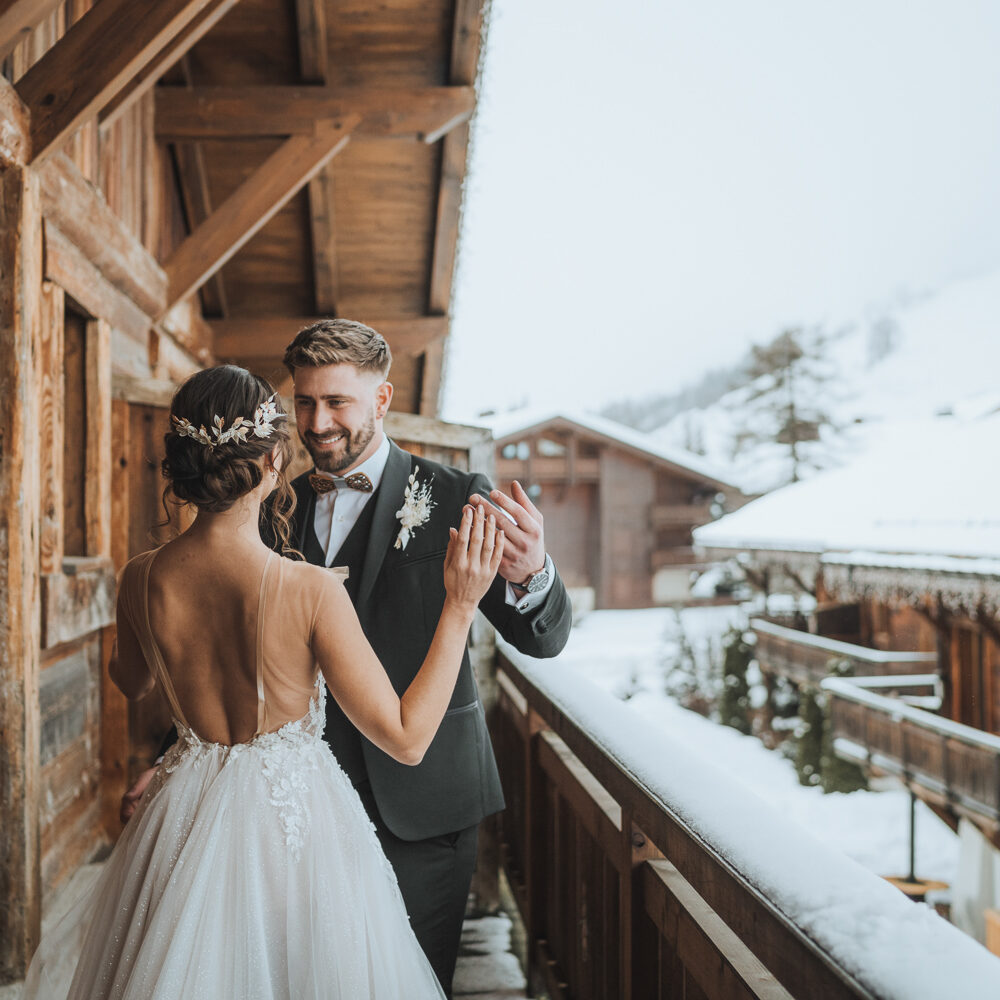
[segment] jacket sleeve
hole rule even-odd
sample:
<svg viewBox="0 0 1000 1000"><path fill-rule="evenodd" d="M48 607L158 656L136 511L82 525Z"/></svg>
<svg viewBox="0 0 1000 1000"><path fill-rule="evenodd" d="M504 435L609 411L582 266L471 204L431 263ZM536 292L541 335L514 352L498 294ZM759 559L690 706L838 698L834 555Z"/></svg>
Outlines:
<svg viewBox="0 0 1000 1000"><path fill-rule="evenodd" d="M568 594L556 568L555 578L543 602L535 609L522 613L506 601L507 581L498 576L480 603L480 609L502 637L525 655L546 659L558 655L566 645L572 624L572 610ZM477 493L487 497L492 487L484 476L477 474L469 480L466 496Z"/></svg>

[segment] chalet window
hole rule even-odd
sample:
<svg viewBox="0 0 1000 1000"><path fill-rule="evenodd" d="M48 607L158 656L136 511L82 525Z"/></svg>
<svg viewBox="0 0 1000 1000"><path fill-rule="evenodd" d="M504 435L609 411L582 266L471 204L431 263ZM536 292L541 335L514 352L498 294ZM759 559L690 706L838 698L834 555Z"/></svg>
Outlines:
<svg viewBox="0 0 1000 1000"><path fill-rule="evenodd" d="M513 443L509 443L503 446L501 454L504 459L513 459L517 457L517 445Z"/></svg>
<svg viewBox="0 0 1000 1000"><path fill-rule="evenodd" d="M87 320L68 308L65 313L63 382L64 400L63 491L63 555L68 556L87 556L86 488L85 483L87 459L87 401L86 396Z"/></svg>
<svg viewBox="0 0 1000 1000"><path fill-rule="evenodd" d="M537 452L539 456L546 457L561 457L565 455L567 450L565 444L559 442L548 438L540 438L537 442Z"/></svg>

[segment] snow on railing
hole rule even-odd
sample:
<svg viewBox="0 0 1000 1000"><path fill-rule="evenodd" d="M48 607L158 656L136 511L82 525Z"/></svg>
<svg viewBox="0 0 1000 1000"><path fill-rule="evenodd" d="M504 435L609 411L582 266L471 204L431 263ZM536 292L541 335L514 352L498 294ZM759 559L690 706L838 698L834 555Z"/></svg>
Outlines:
<svg viewBox="0 0 1000 1000"><path fill-rule="evenodd" d="M671 738L619 701L556 660L539 661L523 655L501 640L499 644L504 656L644 791L675 815L836 964L875 996L889 1000L939 1000L943 997L980 998L1000 996L1000 961L924 904L911 902L897 889L846 856L828 847L789 817L778 812L686 745ZM886 701L854 687L858 695ZM900 705L902 712L926 714Z"/></svg>
<svg viewBox="0 0 1000 1000"><path fill-rule="evenodd" d="M800 630L779 625L757 618L750 621L750 627L753 631L825 651L833 655L876 664L893 663L929 663L936 662L936 653L929 652L884 651L811 634Z"/></svg>
<svg viewBox="0 0 1000 1000"><path fill-rule="evenodd" d="M940 735L946 735L971 746L1000 755L1000 737L985 732L909 705L900 699L885 696L866 689L869 685L861 686L856 682L862 678L826 678L821 683L822 688L845 700L864 705L887 715L896 721L906 720L918 727Z"/></svg>

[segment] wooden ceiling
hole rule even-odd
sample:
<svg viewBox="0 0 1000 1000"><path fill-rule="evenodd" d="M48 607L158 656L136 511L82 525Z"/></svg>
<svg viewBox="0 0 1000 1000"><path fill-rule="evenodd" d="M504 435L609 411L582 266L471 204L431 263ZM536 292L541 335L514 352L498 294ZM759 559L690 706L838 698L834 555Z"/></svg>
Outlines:
<svg viewBox="0 0 1000 1000"><path fill-rule="evenodd" d="M151 112L156 139L169 152L186 236L161 262L166 278L166 312L194 294L211 331L215 359L235 361L271 377L279 374L283 349L301 326L319 317L340 316L367 322L385 334L393 349L394 409L431 415L437 412L469 138L486 0L156 0L99 0L55 48L17 80L17 91L30 113L33 161L49 157L90 114L109 127L152 88ZM53 0L0 0L0 41L8 18L43 17Z"/></svg>

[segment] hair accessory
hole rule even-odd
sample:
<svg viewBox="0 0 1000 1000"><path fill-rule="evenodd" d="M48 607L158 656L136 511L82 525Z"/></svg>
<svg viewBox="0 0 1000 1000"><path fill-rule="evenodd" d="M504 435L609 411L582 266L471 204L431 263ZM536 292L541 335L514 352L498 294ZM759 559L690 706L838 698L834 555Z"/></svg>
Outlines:
<svg viewBox="0 0 1000 1000"><path fill-rule="evenodd" d="M229 428L224 430L224 418L218 415L214 415L212 428L209 432L203 424L197 428L186 418L172 416L178 436L188 437L212 449L233 440L245 444L250 432L257 438L267 438L273 434L272 425L275 420L286 418L285 414L278 412L274 393L269 398L260 404L254 412L252 419L237 417Z"/></svg>

